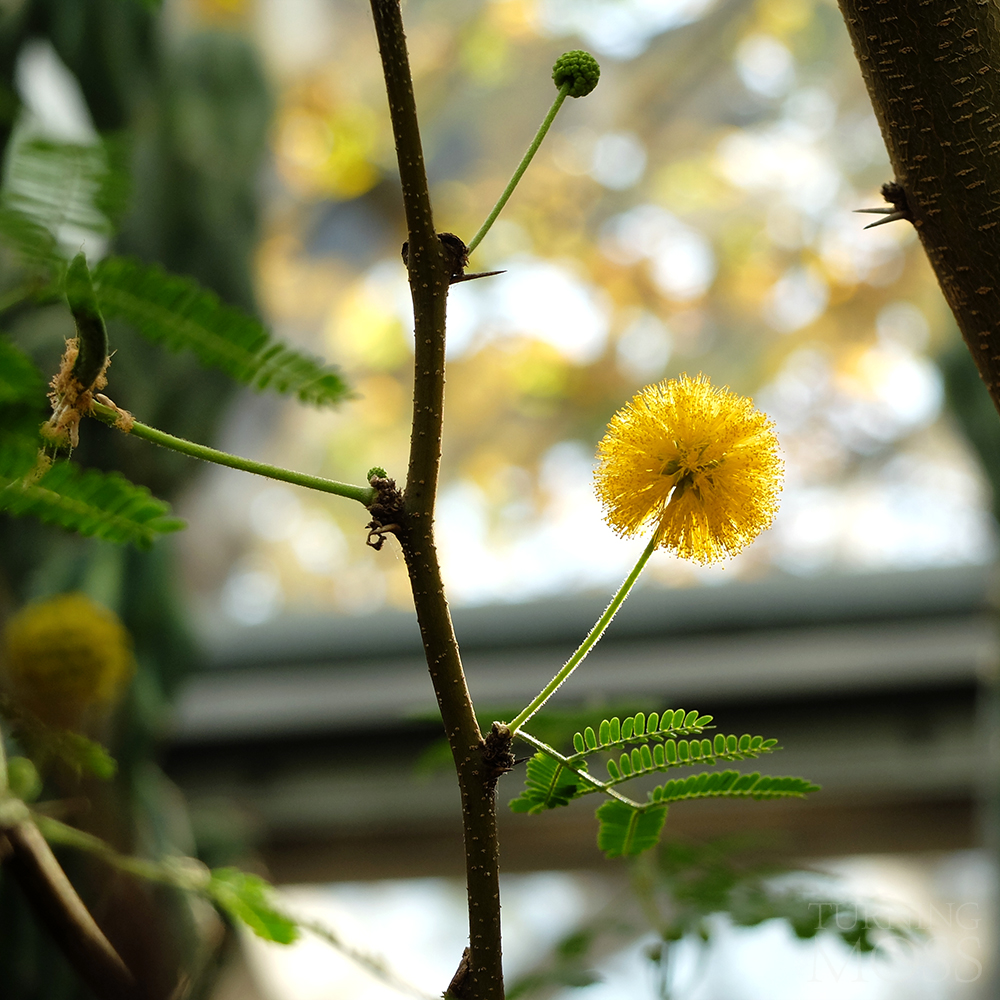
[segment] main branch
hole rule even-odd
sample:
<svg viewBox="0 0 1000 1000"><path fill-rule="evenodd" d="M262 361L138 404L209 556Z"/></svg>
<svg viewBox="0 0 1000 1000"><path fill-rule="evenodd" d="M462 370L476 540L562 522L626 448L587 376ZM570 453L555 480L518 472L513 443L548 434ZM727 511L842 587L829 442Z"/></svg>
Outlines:
<svg viewBox="0 0 1000 1000"><path fill-rule="evenodd" d="M1000 11L991 0L839 0L896 176L906 198L906 206L946 298L998 410L1000 406L1000 22Z"/></svg>
<svg viewBox="0 0 1000 1000"><path fill-rule="evenodd" d="M413 417L410 454L401 525L396 530L407 565L428 667L457 769L463 812L470 927L470 949L448 991L452 997L498 1000L503 998L500 931L499 862L494 788L504 755L485 743L475 717L446 600L434 540L434 508L440 463L443 411L445 350L445 311L451 268L434 228L399 0L371 0L394 134L408 233L407 265L415 318L415 352Z"/></svg>

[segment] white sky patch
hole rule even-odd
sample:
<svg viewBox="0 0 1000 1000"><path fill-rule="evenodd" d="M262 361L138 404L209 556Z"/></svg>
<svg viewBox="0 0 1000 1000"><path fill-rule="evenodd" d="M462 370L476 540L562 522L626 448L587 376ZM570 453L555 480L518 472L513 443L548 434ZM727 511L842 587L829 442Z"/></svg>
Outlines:
<svg viewBox="0 0 1000 1000"><path fill-rule="evenodd" d="M243 625L253 625L262 623L275 616L282 607L284 598L280 580L277 574L268 568L260 566L252 560L234 565L224 584L221 593L221 609L226 616Z"/></svg>
<svg viewBox="0 0 1000 1000"><path fill-rule="evenodd" d="M50 43L39 39L32 39L23 46L18 56L15 71L15 84L19 94L32 117L32 131L53 141L89 145L98 142L98 136L77 79L61 60Z"/></svg>
<svg viewBox="0 0 1000 1000"><path fill-rule="evenodd" d="M329 928L352 948L382 960L390 971L430 997L438 996L451 978L468 936L466 891L458 881L434 878L287 887L277 892L282 908ZM503 969L510 980L524 974L607 898L603 884L578 873L540 872L530 874L501 876L505 940ZM409 994L401 993L307 931L297 943L287 946L268 944L248 932L242 935L243 947L257 985L270 1000L397 1000Z"/></svg>
<svg viewBox="0 0 1000 1000"><path fill-rule="evenodd" d="M577 364L589 364L603 353L610 329L610 306L604 296L563 264L524 256L498 264L507 271L498 277L456 285L449 294L449 317L452 324L449 334L449 357L456 357L489 341L520 336L533 338L550 345L568 360Z"/></svg>
<svg viewBox="0 0 1000 1000"><path fill-rule="evenodd" d="M926 349L930 335L930 326L924 313L912 303L904 300L900 300L886 305L879 311L876 322L877 335L881 344L894 346L918 353Z"/></svg>
<svg viewBox="0 0 1000 1000"><path fill-rule="evenodd" d="M690 301L705 294L715 277L716 265L711 245L706 237L697 230L685 224L663 208L652 204L643 204L606 220L602 228L600 238L601 250L608 259L623 265L635 264L644 258L649 261L652 279L666 296L678 302Z"/></svg>
<svg viewBox="0 0 1000 1000"><path fill-rule="evenodd" d="M540 0L539 19L543 31L552 36L578 35L586 42L585 47L603 55L619 59L629 59L641 53L656 35L699 19L715 6L716 0Z"/></svg>
<svg viewBox="0 0 1000 1000"><path fill-rule="evenodd" d="M841 174L829 152L818 145L813 136L792 122L780 122L760 129L734 131L720 141L716 150L716 169L732 185L749 191L774 192L782 195L788 203L813 216L823 215L836 200L841 186Z"/></svg>
<svg viewBox="0 0 1000 1000"><path fill-rule="evenodd" d="M764 309L765 320L780 333L791 333L811 323L823 313L829 300L829 290L823 278L815 269L804 267L792 267L775 283L766 299Z"/></svg>
<svg viewBox="0 0 1000 1000"><path fill-rule="evenodd" d="M756 33L745 37L737 47L734 59L737 72L747 89L766 97L775 98L787 93L795 83L795 70L793 57L788 48L772 35Z"/></svg>
<svg viewBox="0 0 1000 1000"><path fill-rule="evenodd" d="M547 499L537 519L527 521L520 530L492 531L488 519L488 497L475 485L465 480L443 490L438 505L439 552L448 593L457 604L480 604L516 602L558 592L569 592L592 587L615 587L628 572L642 548L643 539L623 543L606 525L593 489L594 456L581 442L567 441L555 445L543 459L539 485Z"/></svg>
<svg viewBox="0 0 1000 1000"><path fill-rule="evenodd" d="M641 140L632 132L609 132L598 138L594 146L591 166L589 170L591 177L603 186L613 190L624 190L634 186L644 174L647 160L647 155Z"/></svg>
<svg viewBox="0 0 1000 1000"><path fill-rule="evenodd" d="M873 217L855 214L853 208L885 204L880 197L851 194L851 208L836 212L826 220L818 247L825 268L834 280L842 284L854 284L862 281L875 286L889 285L900 276L903 263L903 248L916 237L912 226L904 222L880 226L868 230L864 228Z"/></svg>
<svg viewBox="0 0 1000 1000"><path fill-rule="evenodd" d="M639 310L629 322L617 339L616 348L616 359L619 370L627 376L643 382L650 381L662 374L673 352L674 341L669 329L658 317L645 310Z"/></svg>
<svg viewBox="0 0 1000 1000"><path fill-rule="evenodd" d="M530 337L549 344L574 364L589 364L603 353L610 330L610 305L605 296L561 263L521 255L496 265L506 273L489 279L455 284L448 293L448 359L454 359L491 341L512 337ZM407 334L412 349L413 313L405 270L393 260L383 260L369 270L364 287L372 302L396 315Z"/></svg>

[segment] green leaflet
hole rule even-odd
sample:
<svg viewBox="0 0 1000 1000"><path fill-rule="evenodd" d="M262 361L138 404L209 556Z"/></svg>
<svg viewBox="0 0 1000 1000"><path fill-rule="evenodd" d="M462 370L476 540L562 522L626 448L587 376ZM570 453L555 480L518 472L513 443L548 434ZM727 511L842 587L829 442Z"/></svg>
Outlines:
<svg viewBox="0 0 1000 1000"><path fill-rule="evenodd" d="M263 939L282 944L290 944L299 937L299 929L295 922L275 909L270 900L271 886L262 879L234 868L221 868L212 870L211 879L205 891L209 898L233 919L246 924L253 932Z"/></svg>
<svg viewBox="0 0 1000 1000"><path fill-rule="evenodd" d="M584 731L576 733L573 738L575 753L568 759L573 761L585 757L594 750L614 748L646 739L662 740L669 736L700 734L704 729L709 727L714 718L709 715L701 715L697 710L667 709L660 713L655 711L647 716L642 711L622 720L616 717L603 720L596 731L588 726Z"/></svg>
<svg viewBox="0 0 1000 1000"><path fill-rule="evenodd" d="M527 762L525 787L521 794L509 803L511 810L518 813L539 813L545 810L566 805L578 795L583 784L577 776L564 768L562 764L544 753L537 753Z"/></svg>
<svg viewBox="0 0 1000 1000"><path fill-rule="evenodd" d="M637 855L657 844L667 815L667 806L663 805L648 807L642 810L636 809L619 800L611 799L599 807L596 813L599 824L597 846L609 858Z"/></svg>
<svg viewBox="0 0 1000 1000"><path fill-rule="evenodd" d="M334 404L350 394L347 386L336 369L274 341L264 326L253 317L221 302L217 296L190 278L168 274L160 268L128 258L110 257L98 264L91 275L104 317L124 320L149 339L173 350L190 349L204 365L221 369L236 380L258 390L268 389L296 396L303 402L321 406Z"/></svg>
<svg viewBox="0 0 1000 1000"><path fill-rule="evenodd" d="M96 470L83 470L66 460L57 463L36 481L20 481L14 477L0 474L0 509L14 516L34 516L43 521L83 535L96 537L119 544L130 543L141 549L149 548L160 535L181 529L185 522L169 516L169 506L155 498L143 487L133 484L117 473L103 473Z"/></svg>
<svg viewBox="0 0 1000 1000"><path fill-rule="evenodd" d="M820 790L820 786L798 777L761 776L758 771L742 775L733 769L719 772L706 772L681 779L675 779L653 789L649 794L649 802L666 803L689 799L723 797L746 797L759 800L787 797L799 797Z"/></svg>

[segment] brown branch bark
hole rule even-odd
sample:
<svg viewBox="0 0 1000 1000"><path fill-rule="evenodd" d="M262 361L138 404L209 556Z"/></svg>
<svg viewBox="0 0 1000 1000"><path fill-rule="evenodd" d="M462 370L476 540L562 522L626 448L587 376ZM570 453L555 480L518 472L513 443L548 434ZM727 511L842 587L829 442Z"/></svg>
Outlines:
<svg viewBox="0 0 1000 1000"><path fill-rule="evenodd" d="M947 301L998 410L1000 406L1000 9L993 0L839 0L898 182L903 189L916 228Z"/></svg>
<svg viewBox="0 0 1000 1000"><path fill-rule="evenodd" d="M395 531L403 549L429 670L457 770L463 811L470 929L469 951L449 988L450 996L480 1000L502 1000L504 994L501 961L499 882L499 852L496 824L495 791L498 769L491 765L473 709L450 616L434 542L434 508L440 462L444 395L445 343L445 309L452 268L435 233L399 0L371 0L396 146L408 232L407 265L415 318L415 352L413 417L409 465L399 527Z"/></svg>
<svg viewBox="0 0 1000 1000"><path fill-rule="evenodd" d="M37 827L32 822L24 822L0 831L0 857L19 883L27 899L83 982L102 1000L140 1000L135 980L80 899Z"/></svg>

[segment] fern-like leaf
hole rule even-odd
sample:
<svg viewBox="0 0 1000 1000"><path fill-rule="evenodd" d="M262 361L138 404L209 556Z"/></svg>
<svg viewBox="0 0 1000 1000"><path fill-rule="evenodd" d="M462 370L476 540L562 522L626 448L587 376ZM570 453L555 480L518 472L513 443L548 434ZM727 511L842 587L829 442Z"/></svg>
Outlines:
<svg viewBox="0 0 1000 1000"><path fill-rule="evenodd" d="M582 759L591 753L600 750L609 750L645 740L662 740L672 736L699 735L713 722L713 716L700 714L697 710L667 709L661 713L653 712L646 716L642 711L621 721L618 717L602 720L596 731L589 726L581 732L577 732L573 738L575 753L567 759L571 761Z"/></svg>
<svg viewBox="0 0 1000 1000"><path fill-rule="evenodd" d="M638 855L657 844L667 815L667 805L660 805L638 810L621 801L611 799L598 808L596 815L599 822L598 847L609 858Z"/></svg>
<svg viewBox="0 0 1000 1000"><path fill-rule="evenodd" d="M220 369L238 381L259 390L269 389L297 396L303 402L318 405L331 405L348 396L348 387L336 370L275 341L260 322L243 312L221 302L217 296L190 278L167 274L161 268L127 258L111 257L99 263L92 275L101 309L106 317L124 320L152 341L173 350L190 349L204 365Z"/></svg>
<svg viewBox="0 0 1000 1000"><path fill-rule="evenodd" d="M707 772L669 781L653 790L644 804L623 796L615 787L634 778L679 767L756 759L777 749L777 741L759 736L716 733L712 739L701 736L713 717L679 709L646 715L641 712L622 721L618 718L604 719L596 729L588 726L573 736L575 753L567 757L522 730L518 735L539 750L528 763L524 790L509 805L516 812L538 813L589 794L600 793L610 798L596 810L599 823L598 846L609 858L639 854L657 843L670 803L686 799L728 797L763 799L803 796L820 788L801 777L763 777L758 773L743 775L734 770ZM623 750L619 756L607 760L608 781L599 781L588 770L588 757Z"/></svg>
<svg viewBox="0 0 1000 1000"><path fill-rule="evenodd" d="M39 478L14 479L0 475L0 509L14 516L33 516L43 521L83 535L96 537L119 544L131 543L141 549L149 548L158 536L184 528L184 521L170 517L168 505L155 498L143 487L133 484L117 473L103 473L96 470L82 470L71 462L63 461L55 464Z"/></svg>
<svg viewBox="0 0 1000 1000"><path fill-rule="evenodd" d="M581 787L584 783L578 776L564 767L562 763L543 753L536 753L528 762L526 769L525 787L519 796L509 803L511 810L518 813L529 813L536 814L548 809L566 805L579 794Z"/></svg>
<svg viewBox="0 0 1000 1000"><path fill-rule="evenodd" d="M744 734L739 737L732 735L717 734L713 739L666 739L661 743L640 745L632 748L631 753L622 753L617 761L613 758L606 761L611 786L641 775L673 768L701 764L713 765L721 761L730 762L754 759L777 748L777 740Z"/></svg>
<svg viewBox="0 0 1000 1000"><path fill-rule="evenodd" d="M101 142L74 144L24 137L15 132L4 180L3 206L18 212L46 230L57 241L67 246L91 235L109 237L113 230L111 216L120 213L126 199L127 173L113 168L109 149Z"/></svg>
<svg viewBox="0 0 1000 1000"><path fill-rule="evenodd" d="M725 797L730 798L752 798L758 800L791 797L803 797L807 794L820 790L820 786L798 777L763 776L758 772L742 774L734 770L705 772L685 778L671 780L649 792L649 802L659 804L666 804L682 800Z"/></svg>

